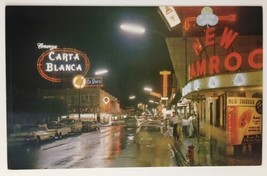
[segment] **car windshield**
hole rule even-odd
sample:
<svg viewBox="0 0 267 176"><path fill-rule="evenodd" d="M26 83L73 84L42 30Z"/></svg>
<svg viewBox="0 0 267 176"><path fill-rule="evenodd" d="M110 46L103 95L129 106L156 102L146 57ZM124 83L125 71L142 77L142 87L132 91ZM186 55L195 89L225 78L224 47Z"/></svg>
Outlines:
<svg viewBox="0 0 267 176"><path fill-rule="evenodd" d="M64 120L62 120L62 122L69 125L70 124L76 123L75 122L75 120L67 119L69 120L66 119Z"/></svg>
<svg viewBox="0 0 267 176"><path fill-rule="evenodd" d="M39 130L46 131L46 127L44 126L38 126L40 127L35 130Z"/></svg>
<svg viewBox="0 0 267 176"><path fill-rule="evenodd" d="M48 128L55 129L61 128L61 124L50 124L49 123Z"/></svg>
<svg viewBox="0 0 267 176"><path fill-rule="evenodd" d="M158 126L142 126L140 129L141 132L156 132L160 133L161 131L160 127Z"/></svg>

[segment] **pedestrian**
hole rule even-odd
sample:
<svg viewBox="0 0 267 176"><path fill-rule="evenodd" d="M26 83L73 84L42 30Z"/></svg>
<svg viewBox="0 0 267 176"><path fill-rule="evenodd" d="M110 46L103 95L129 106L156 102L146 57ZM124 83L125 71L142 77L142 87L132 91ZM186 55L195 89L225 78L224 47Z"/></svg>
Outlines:
<svg viewBox="0 0 267 176"><path fill-rule="evenodd" d="M176 112L173 112L173 114L170 119L173 125L173 137L175 141L178 141L179 140L178 129L177 130L178 122L178 115L177 117Z"/></svg>
<svg viewBox="0 0 267 176"><path fill-rule="evenodd" d="M194 115L192 121L194 132L194 136L197 136L198 134L198 118L197 113L194 113Z"/></svg>
<svg viewBox="0 0 267 176"><path fill-rule="evenodd" d="M196 117L195 113L192 113L188 119L189 131L189 137L194 137L196 133Z"/></svg>

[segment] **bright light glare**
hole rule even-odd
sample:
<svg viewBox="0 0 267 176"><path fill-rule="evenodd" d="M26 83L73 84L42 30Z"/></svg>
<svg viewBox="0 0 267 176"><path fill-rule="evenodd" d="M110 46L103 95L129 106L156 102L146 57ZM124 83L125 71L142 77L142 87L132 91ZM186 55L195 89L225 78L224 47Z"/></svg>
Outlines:
<svg viewBox="0 0 267 176"><path fill-rule="evenodd" d="M122 24L120 27L122 30L133 33L139 34L143 34L145 32L145 28L141 26L132 24Z"/></svg>
<svg viewBox="0 0 267 176"><path fill-rule="evenodd" d="M75 88L80 89L84 88L86 84L86 80L82 75L78 75L74 77L72 81Z"/></svg>
<svg viewBox="0 0 267 176"><path fill-rule="evenodd" d="M101 75L109 72L107 71L109 70L104 69L106 70L100 70L95 72L95 75Z"/></svg>
<svg viewBox="0 0 267 176"><path fill-rule="evenodd" d="M135 99L137 97L133 96L130 96L129 99Z"/></svg>
<svg viewBox="0 0 267 176"><path fill-rule="evenodd" d="M152 88L146 87L144 87L144 90L150 92L152 92Z"/></svg>
<svg viewBox="0 0 267 176"><path fill-rule="evenodd" d="M151 100L148 101L151 103L155 103L155 101Z"/></svg>

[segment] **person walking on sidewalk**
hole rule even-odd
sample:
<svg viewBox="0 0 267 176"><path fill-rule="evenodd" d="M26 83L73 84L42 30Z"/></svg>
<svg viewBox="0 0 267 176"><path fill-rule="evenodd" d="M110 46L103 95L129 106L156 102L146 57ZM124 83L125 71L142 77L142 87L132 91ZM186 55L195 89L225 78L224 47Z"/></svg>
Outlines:
<svg viewBox="0 0 267 176"><path fill-rule="evenodd" d="M177 116L175 111L174 110L173 114L170 119L173 125L173 137L175 141L178 141L179 140L178 127L177 129L178 123L178 116Z"/></svg>
<svg viewBox="0 0 267 176"><path fill-rule="evenodd" d="M189 132L189 137L195 137L196 135L197 130L196 123L197 123L196 120L196 114L195 113L191 114L192 115L188 118Z"/></svg>

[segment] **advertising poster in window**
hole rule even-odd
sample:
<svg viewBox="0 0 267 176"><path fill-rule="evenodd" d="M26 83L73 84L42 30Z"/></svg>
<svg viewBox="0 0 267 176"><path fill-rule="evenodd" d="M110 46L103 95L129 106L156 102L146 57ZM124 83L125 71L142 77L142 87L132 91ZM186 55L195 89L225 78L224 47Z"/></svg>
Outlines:
<svg viewBox="0 0 267 176"><path fill-rule="evenodd" d="M261 142L262 136L262 99L252 98L230 97L227 100L227 144L230 145L237 145L249 143L257 143Z"/></svg>

